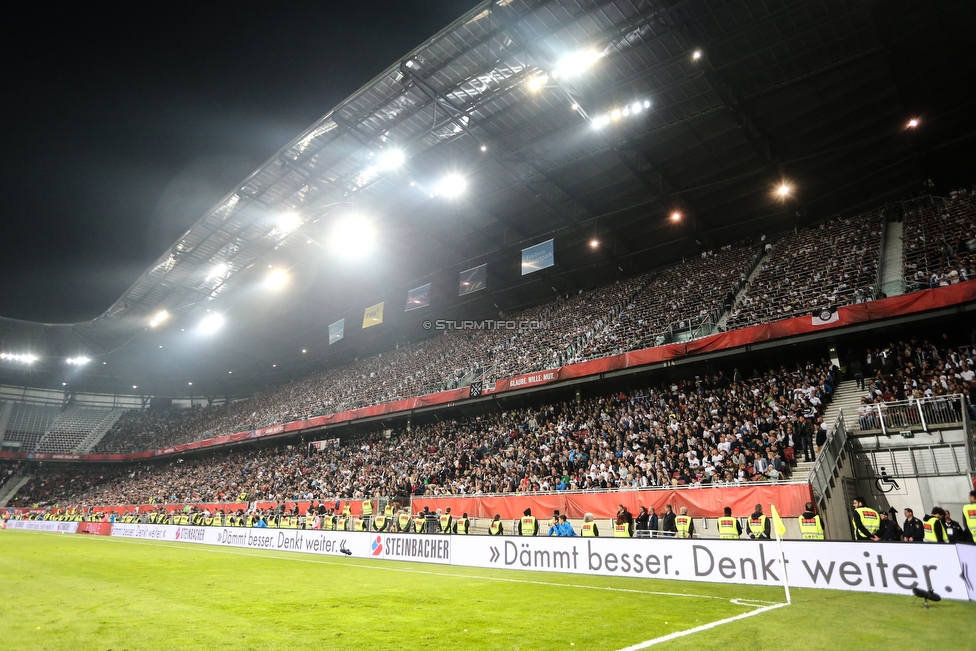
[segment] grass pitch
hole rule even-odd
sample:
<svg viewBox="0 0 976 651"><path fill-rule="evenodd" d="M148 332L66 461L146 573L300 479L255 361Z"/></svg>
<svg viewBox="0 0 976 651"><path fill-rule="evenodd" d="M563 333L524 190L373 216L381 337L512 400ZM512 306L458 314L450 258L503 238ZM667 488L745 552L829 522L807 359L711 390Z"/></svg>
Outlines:
<svg viewBox="0 0 976 651"><path fill-rule="evenodd" d="M0 531L0 649L239 649L380 649L617 650L747 613L784 599L781 589L479 569L279 553L73 535ZM976 620L976 604L943 601L927 611L915 598L794 589L793 604L662 643L655 648L777 651L924 641L927 648L972 649L971 623Z"/></svg>

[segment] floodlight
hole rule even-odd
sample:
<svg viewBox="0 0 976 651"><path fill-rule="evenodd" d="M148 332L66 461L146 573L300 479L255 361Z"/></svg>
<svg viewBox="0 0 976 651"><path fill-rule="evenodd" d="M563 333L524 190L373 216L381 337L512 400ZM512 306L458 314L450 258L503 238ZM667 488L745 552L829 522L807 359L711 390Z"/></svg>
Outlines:
<svg viewBox="0 0 976 651"><path fill-rule="evenodd" d="M547 82L549 78L545 73L534 76L527 81L530 90L537 91L544 87Z"/></svg>
<svg viewBox="0 0 976 651"><path fill-rule="evenodd" d="M638 113L644 108L641 102L637 101L639 102L634 102L631 106L631 112L636 114L637 113Z"/></svg>
<svg viewBox="0 0 976 651"><path fill-rule="evenodd" d="M76 365L80 366L88 363L91 361L89 358L82 356L78 357L72 358L67 358L66 362L70 365Z"/></svg>
<svg viewBox="0 0 976 651"><path fill-rule="evenodd" d="M301 225L301 217L297 214L293 212L286 212L279 215L277 221L277 227L281 232L286 233L293 231ZM224 272L226 272L226 265L224 265Z"/></svg>
<svg viewBox="0 0 976 651"><path fill-rule="evenodd" d="M618 109L614 109L610 114L610 118L613 120L618 120L621 116L621 111Z"/></svg>
<svg viewBox="0 0 976 651"><path fill-rule="evenodd" d="M223 262L217 264L213 267L208 275L205 279L205 282L215 278L223 278L227 273L229 268L227 264Z"/></svg>
<svg viewBox="0 0 976 651"><path fill-rule="evenodd" d="M28 364L32 364L33 362L37 361L38 357L32 354L22 354L0 353L0 360L4 360Z"/></svg>
<svg viewBox="0 0 976 651"><path fill-rule="evenodd" d="M909 120L908 125L907 123L908 128L917 128L919 124L919 120L915 118L913 118Z"/></svg>
<svg viewBox="0 0 976 651"><path fill-rule="evenodd" d="M149 322L149 326L152 328L156 327L167 320L171 315L165 310L161 310L155 314Z"/></svg>
<svg viewBox="0 0 976 651"><path fill-rule="evenodd" d="M266 277L264 284L266 288L277 291L285 287L288 283L289 277L286 271L281 269L273 269Z"/></svg>
<svg viewBox="0 0 976 651"><path fill-rule="evenodd" d="M377 160L376 167L380 170L391 170L401 167L405 161L405 155L403 151L398 149L389 149L381 153Z"/></svg>
<svg viewBox="0 0 976 651"><path fill-rule="evenodd" d="M645 100L643 103L644 108L650 108L651 104L652 103L648 100Z"/></svg>
<svg viewBox="0 0 976 651"><path fill-rule="evenodd" d="M630 108L628 107L624 107L621 112L622 115L626 117L630 115Z"/></svg>
<svg viewBox="0 0 976 651"><path fill-rule="evenodd" d="M572 77L584 72L594 64L598 60L604 56L602 52L592 49L572 53L565 56L558 61L553 72L554 77Z"/></svg>
<svg viewBox="0 0 976 651"><path fill-rule="evenodd" d="M442 195L448 197L456 197L463 193L466 188L467 183L463 176L455 173L449 174L443 178L439 184L435 188L435 195Z"/></svg>
<svg viewBox="0 0 976 651"><path fill-rule="evenodd" d="M598 248L599 246L599 241L596 239L592 239L589 243L590 247L594 249Z"/></svg>
<svg viewBox="0 0 976 651"><path fill-rule="evenodd" d="M784 182L776 190L777 194L781 197L786 197L791 193L792 189L790 185Z"/></svg>
<svg viewBox="0 0 976 651"><path fill-rule="evenodd" d="M680 221L682 217L682 213L679 211L674 211L670 216L671 220L674 221Z"/></svg>
<svg viewBox="0 0 976 651"><path fill-rule="evenodd" d="M198 327L201 334L209 335L214 333L220 329L224 323L224 319L223 316L217 313L210 313L202 319Z"/></svg>
<svg viewBox="0 0 976 651"><path fill-rule="evenodd" d="M133 390L134 389L136 389L139 387L136 385L132 385Z"/></svg>
<svg viewBox="0 0 976 651"><path fill-rule="evenodd" d="M481 144L480 149L484 153L487 149L486 145L482 145Z"/></svg>
<svg viewBox="0 0 976 651"><path fill-rule="evenodd" d="M702 51L700 49L696 49L693 53L692 58L697 61L697 60L701 59L702 55Z"/></svg>
<svg viewBox="0 0 976 651"><path fill-rule="evenodd" d="M351 216L338 220L333 227L330 239L333 250L339 255L350 258L361 257L373 249L375 242L375 230L370 222L358 216Z"/></svg>

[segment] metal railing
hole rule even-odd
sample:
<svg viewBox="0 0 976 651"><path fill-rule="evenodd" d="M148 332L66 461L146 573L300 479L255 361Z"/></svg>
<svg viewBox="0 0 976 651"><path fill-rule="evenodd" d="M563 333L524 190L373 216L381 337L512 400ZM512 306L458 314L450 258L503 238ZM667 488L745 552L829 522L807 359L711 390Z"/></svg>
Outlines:
<svg viewBox="0 0 976 651"><path fill-rule="evenodd" d="M896 433L903 430L921 429L927 431L931 428L942 428L949 425L963 425L965 402L963 396L957 394L948 396L937 396L918 399L912 398L902 401L872 404L869 409L859 409L856 422L851 423L851 429L857 431L879 431L886 436L890 432Z"/></svg>
<svg viewBox="0 0 976 651"><path fill-rule="evenodd" d="M809 481L813 490L815 499L819 508L823 510L835 471L844 454L848 438L848 430L842 410L838 415L837 421L831 433L817 458L809 476Z"/></svg>

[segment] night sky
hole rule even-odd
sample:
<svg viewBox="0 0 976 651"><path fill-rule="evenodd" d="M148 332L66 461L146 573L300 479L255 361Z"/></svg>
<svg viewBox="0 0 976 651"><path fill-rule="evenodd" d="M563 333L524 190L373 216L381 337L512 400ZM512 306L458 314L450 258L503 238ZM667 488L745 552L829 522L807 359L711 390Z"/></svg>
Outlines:
<svg viewBox="0 0 976 651"><path fill-rule="evenodd" d="M478 3L473 0L411 0L407 2L349 2L226 4L137 3L110 9L85 3L6 3L0 11L3 91L0 97L0 316L46 322L74 322L94 318L111 305L188 227L260 165L329 110L398 59Z"/></svg>

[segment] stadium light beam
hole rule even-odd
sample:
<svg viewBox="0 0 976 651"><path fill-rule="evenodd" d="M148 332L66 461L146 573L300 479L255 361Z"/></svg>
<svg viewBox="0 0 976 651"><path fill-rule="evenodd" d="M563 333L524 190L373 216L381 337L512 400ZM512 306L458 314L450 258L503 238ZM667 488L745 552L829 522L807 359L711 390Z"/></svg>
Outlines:
<svg viewBox="0 0 976 651"><path fill-rule="evenodd" d="M375 231L373 225L367 220L358 216L351 216L339 220L333 227L330 238L332 249L340 256L351 259L360 258L372 251L375 245Z"/></svg>
<svg viewBox="0 0 976 651"><path fill-rule="evenodd" d="M379 155L376 166L380 170L391 170L399 168L404 164L406 159L405 154L402 150L396 149L388 149Z"/></svg>
<svg viewBox="0 0 976 651"><path fill-rule="evenodd" d="M467 187L467 183L464 177L458 174L447 174L438 184L435 189L434 195L440 195L451 198L457 197L463 193Z"/></svg>
<svg viewBox="0 0 976 651"><path fill-rule="evenodd" d="M222 262L215 265L211 270L205 279L205 281L209 281L215 278L221 278L225 277L229 269L228 265Z"/></svg>
<svg viewBox="0 0 976 651"><path fill-rule="evenodd" d="M531 91L536 92L542 89L550 78L545 73L534 76L527 81L528 86Z"/></svg>
<svg viewBox="0 0 976 651"><path fill-rule="evenodd" d="M296 212L286 212L279 215L277 221L278 230L284 233L288 233L298 228L301 224L301 218ZM226 273L226 265L224 265L225 269L224 270Z"/></svg>
<svg viewBox="0 0 976 651"><path fill-rule="evenodd" d="M271 290L276 291L283 289L288 284L289 278L288 273L282 269L273 269L266 277L264 284L265 287Z"/></svg>
<svg viewBox="0 0 976 651"><path fill-rule="evenodd" d="M597 50L591 49L571 53L561 58L556 64L553 74L553 78L569 78L577 76L583 73L595 64L595 62L602 58L604 54Z"/></svg>
<svg viewBox="0 0 976 651"><path fill-rule="evenodd" d="M215 333L224 325L224 317L217 313L211 313L202 319L198 327L201 334L208 335Z"/></svg>
<svg viewBox="0 0 976 651"><path fill-rule="evenodd" d="M170 315L167 310L161 310L154 315L149 323L150 328L155 328L164 322L169 319Z"/></svg>

